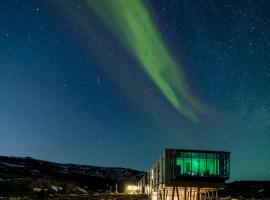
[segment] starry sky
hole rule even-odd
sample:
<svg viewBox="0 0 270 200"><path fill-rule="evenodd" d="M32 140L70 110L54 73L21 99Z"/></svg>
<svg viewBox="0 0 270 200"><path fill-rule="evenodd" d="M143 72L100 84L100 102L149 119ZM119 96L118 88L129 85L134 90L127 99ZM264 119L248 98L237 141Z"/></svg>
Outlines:
<svg viewBox="0 0 270 200"><path fill-rule="evenodd" d="M95 0L46 1L32 0L2 0L0 6L0 138L0 155L26 156L58 162L96 165L128 167L146 171L165 148L223 150L231 152L231 180L270 180L270 2L265 0L131 0L123 2L122 0L99 1Z"/></svg>

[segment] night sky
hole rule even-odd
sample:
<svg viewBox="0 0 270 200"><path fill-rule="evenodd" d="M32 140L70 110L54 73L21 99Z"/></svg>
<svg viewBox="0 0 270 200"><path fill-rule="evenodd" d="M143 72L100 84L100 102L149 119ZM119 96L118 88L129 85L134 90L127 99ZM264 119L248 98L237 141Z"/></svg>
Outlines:
<svg viewBox="0 0 270 200"><path fill-rule="evenodd" d="M264 0L144 0L72 0L68 1L54 0L1 0L0 9L0 155L26 156L58 162L108 166L119 166L147 170L165 148L224 150L231 152L231 180L246 179L270 180L270 1Z"/></svg>

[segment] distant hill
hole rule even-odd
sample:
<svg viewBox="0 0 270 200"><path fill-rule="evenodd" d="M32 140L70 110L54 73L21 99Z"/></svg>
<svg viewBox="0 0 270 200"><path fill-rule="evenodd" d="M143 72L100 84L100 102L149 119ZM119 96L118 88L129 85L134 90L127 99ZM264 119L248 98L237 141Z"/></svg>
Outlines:
<svg viewBox="0 0 270 200"><path fill-rule="evenodd" d="M233 199L266 199L270 200L270 181L237 181L229 183L226 184L224 189L220 191L220 196L225 197L230 197Z"/></svg>
<svg viewBox="0 0 270 200"><path fill-rule="evenodd" d="M76 195L81 197L84 196L88 199L96 199L95 194L107 193L114 192L117 184L119 193L123 191L125 183L137 183L137 181L141 179L145 172L124 168L116 168L92 166L87 165L63 164L45 161L29 158L0 156L0 197L22 197L35 197L31 199L48 199L48 197L65 197L62 199L77 199ZM224 199L270 199L270 181L234 181L236 182L227 183L224 189L220 191L219 195Z"/></svg>
<svg viewBox="0 0 270 200"><path fill-rule="evenodd" d="M137 182L145 173L137 170L122 168L101 167L85 165L63 164L39 160L28 157L23 158L21 157L14 157L0 156L0 196L19 196L40 195L38 196L69 194L80 194L101 193L115 191L116 184L118 184L118 191L123 189L123 184L125 181L132 182Z"/></svg>

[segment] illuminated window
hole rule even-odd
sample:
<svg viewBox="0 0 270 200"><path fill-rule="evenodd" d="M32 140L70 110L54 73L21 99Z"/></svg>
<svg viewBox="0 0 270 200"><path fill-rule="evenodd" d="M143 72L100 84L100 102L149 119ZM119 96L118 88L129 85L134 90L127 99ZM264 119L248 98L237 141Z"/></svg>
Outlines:
<svg viewBox="0 0 270 200"><path fill-rule="evenodd" d="M182 175L183 171L183 158L179 156L181 156L181 155L180 153L176 159L175 174L177 176L178 176Z"/></svg>
<svg viewBox="0 0 270 200"><path fill-rule="evenodd" d="M191 153L189 152L184 152L183 154L184 160L183 168L184 167L183 171L183 175L191 175Z"/></svg>
<svg viewBox="0 0 270 200"><path fill-rule="evenodd" d="M207 175L206 162L207 164L206 159L206 153L200 153L200 176L206 176Z"/></svg>
<svg viewBox="0 0 270 200"><path fill-rule="evenodd" d="M194 176L200 176L200 154L198 153L192 153L192 171L191 175Z"/></svg>
<svg viewBox="0 0 270 200"><path fill-rule="evenodd" d="M229 154L225 153L218 153L212 152L208 153L202 152L177 152L174 156L171 162L172 166L172 173L173 177L187 176L210 177L214 177L218 176L223 177L229 177Z"/></svg>

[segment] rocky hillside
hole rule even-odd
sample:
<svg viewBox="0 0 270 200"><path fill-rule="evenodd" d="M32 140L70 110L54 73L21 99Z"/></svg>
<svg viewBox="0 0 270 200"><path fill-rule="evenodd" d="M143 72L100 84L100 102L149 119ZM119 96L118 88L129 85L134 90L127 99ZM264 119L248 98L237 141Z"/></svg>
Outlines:
<svg viewBox="0 0 270 200"><path fill-rule="evenodd" d="M123 183L127 181L132 182L137 182L144 174L144 172L125 168L115 168L91 166L86 165L62 164L34 159L27 157L25 158L0 156L0 196L17 196L24 195L28 196L29 194L33 195L62 194L88 194L110 192L114 192L116 184L118 184L118 190L123 190Z"/></svg>
<svg viewBox="0 0 270 200"><path fill-rule="evenodd" d="M220 191L220 195L223 197L230 197L233 199L270 199L270 181L234 181L236 182L227 183L225 186L224 190L222 190Z"/></svg>

